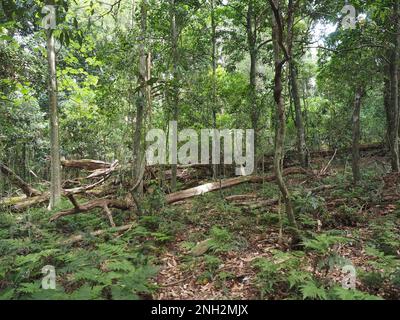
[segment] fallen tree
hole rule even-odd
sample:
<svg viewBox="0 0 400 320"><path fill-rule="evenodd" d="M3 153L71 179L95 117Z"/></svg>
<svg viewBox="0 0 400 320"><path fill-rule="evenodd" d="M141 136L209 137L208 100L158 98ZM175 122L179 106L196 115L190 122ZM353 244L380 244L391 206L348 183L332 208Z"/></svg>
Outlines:
<svg viewBox="0 0 400 320"><path fill-rule="evenodd" d="M14 172L4 164L0 161L0 170L2 174L6 176L11 183L22 190L24 194L28 197L32 197L41 195L41 192L33 188Z"/></svg>
<svg viewBox="0 0 400 320"><path fill-rule="evenodd" d="M135 223L131 224L117 227L114 227L110 229L106 229L94 231L89 233L89 235L93 237L102 235L108 233L120 233L126 231L128 231L133 228L136 224ZM84 240L85 239L85 235L75 235L66 240L61 243L63 245L70 245Z"/></svg>
<svg viewBox="0 0 400 320"><path fill-rule="evenodd" d="M311 159L319 158L324 157L332 157L336 153L341 156L344 155L349 154L353 151L351 147L347 147L345 148L335 149L317 150L311 151L310 154ZM379 142L375 144L366 144L360 145L360 152L366 153L367 152L371 152L375 151L385 153L385 146ZM284 154L284 166L286 167L298 164L297 156L297 151L290 150ZM274 153L272 152L258 158L257 163L257 168L267 167L272 165Z"/></svg>
<svg viewBox="0 0 400 320"><path fill-rule="evenodd" d="M48 202L50 198L49 192L41 193L37 191L27 198L17 198L3 199L0 203L1 207L6 207L14 212L18 212L23 211L31 207L37 206ZM103 185L106 180L108 179L118 166L118 161L116 161L111 164L109 168L105 169L100 169L95 171L91 175L87 177L88 179L93 178L100 178L99 180L91 184L74 188L66 189L62 189L62 196L68 197L71 195L85 194L89 192L99 186ZM91 195L96 195L95 191L93 194ZM100 193L100 196L103 191L103 189ZM111 187L107 189L112 190ZM22 183L24 181L21 179Z"/></svg>
<svg viewBox="0 0 400 320"><path fill-rule="evenodd" d="M62 160L61 163L63 167L72 168L82 169L86 170L91 171L102 169L106 169L110 168L112 164L103 161L88 159L83 159L79 160Z"/></svg>
<svg viewBox="0 0 400 320"><path fill-rule="evenodd" d="M216 182L204 184L196 187L184 190L169 194L166 198L166 203L170 204L187 199L210 192L228 188L239 185L245 183L260 183L274 181L275 179L275 175L265 177L257 176L245 176L222 180L220 182ZM310 173L302 168L289 168L283 171L283 175L287 176L288 175L301 174Z"/></svg>
<svg viewBox="0 0 400 320"><path fill-rule="evenodd" d="M60 213L54 214L50 219L50 223L62 217L81 213L85 213L90 211L96 208L100 208L104 210L108 218L110 217L109 208L115 208L123 210L130 210L134 206L126 201L114 199L98 199L88 202L84 204L80 204L70 195L70 199L74 206L74 208L59 212ZM111 225L114 223L110 221Z"/></svg>
<svg viewBox="0 0 400 320"><path fill-rule="evenodd" d="M48 202L50 198L50 194L47 192L37 196L23 199L23 200L14 203L10 203L4 202L1 204L9 208L10 210L14 212L18 212L23 211L31 207L46 203Z"/></svg>

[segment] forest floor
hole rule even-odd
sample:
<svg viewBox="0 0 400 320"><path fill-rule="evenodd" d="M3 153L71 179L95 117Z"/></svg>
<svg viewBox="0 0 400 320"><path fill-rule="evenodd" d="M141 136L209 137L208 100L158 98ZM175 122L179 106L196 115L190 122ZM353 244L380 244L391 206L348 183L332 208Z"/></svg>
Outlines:
<svg viewBox="0 0 400 320"><path fill-rule="evenodd" d="M54 223L48 221L53 213L40 208L19 214L11 213L0 214L0 298L27 299L175 299L400 299L400 175L388 174L388 166L384 158L369 157L362 160L362 182L354 188L351 179L351 170L344 160L335 161L326 169L326 158L313 165L321 174L287 176L286 180L291 192L303 238L302 246L292 251L287 231L287 222L275 183L245 184L219 191L209 193L171 205L163 204L164 194L155 191L143 204L144 215L137 217L132 212L113 210L116 225L124 225L135 219L137 224L117 236L107 233L99 237L88 236L88 232L106 228L108 221L104 214L87 213L66 217ZM41 271L44 265L56 266L57 290L39 290L43 275ZM354 266L356 272L355 283L356 290L344 290L341 285L346 276L342 266ZM76 233L84 235L83 242L67 245L63 241ZM71 203L65 202L63 206L70 209Z"/></svg>
<svg viewBox="0 0 400 320"><path fill-rule="evenodd" d="M273 184L265 185L260 189L257 185L234 188L226 191L209 194L180 204L180 209L185 211L191 220L177 236L160 259L163 263L157 278L157 283L160 289L152 296L156 299L259 299L263 297L263 286L272 286L267 295L269 299L296 298L296 291L285 283L285 277L292 275L302 277L308 273L330 285L340 285L344 276L341 269L343 265L342 259L354 266L362 276L357 279L355 285L359 290L388 299L400 299L400 283L393 283L380 278L375 272L381 271L387 267L379 264L371 251L365 250L368 245L381 247L398 260L400 253L400 230L398 205L394 203L378 204L369 204L370 200L381 195L394 195L399 194L400 175L390 175L379 178L376 174L385 167L378 168L385 160L381 158L364 159L363 166L368 172L364 177L364 183L355 189L351 184L349 177L342 166L335 166L322 176L311 179L300 176L286 180L295 196L299 221L307 233L315 235L334 234L344 238L343 243L330 243L325 253L322 243L316 243L316 250L306 250L300 265L296 265L295 270L285 270L284 260L290 260L290 256L278 255L290 252L289 240L282 230L282 205L278 203L274 205L254 210L243 208L240 201L231 203L225 200L235 195L246 195L255 202L274 198L278 193ZM256 262L261 258L283 264L282 268L267 270L267 276L278 279L263 279ZM193 249L207 241L213 242L213 238L221 237L221 248L217 242L211 250L206 248L200 249L200 255L193 255ZM274 273L280 271L283 275L283 281ZM305 271L303 275L294 273L301 270ZM328 265L323 267L326 258Z"/></svg>

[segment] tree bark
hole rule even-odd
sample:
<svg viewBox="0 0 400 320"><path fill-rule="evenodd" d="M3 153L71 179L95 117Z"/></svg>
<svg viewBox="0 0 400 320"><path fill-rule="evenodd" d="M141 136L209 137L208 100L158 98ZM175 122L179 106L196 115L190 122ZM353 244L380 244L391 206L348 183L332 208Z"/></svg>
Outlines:
<svg viewBox="0 0 400 320"><path fill-rule="evenodd" d="M297 137L297 149L298 153L299 161L304 168L308 168L310 164L309 153L306 143L306 138L304 125L301 107L300 95L299 91L297 75L297 71L294 58L293 57L293 51L295 34L294 33L294 24L295 16L294 14L295 6L291 0L289 4L287 35L287 43L289 58L289 76L290 90L295 110L295 122Z"/></svg>
<svg viewBox="0 0 400 320"><path fill-rule="evenodd" d="M353 124L352 141L352 164L353 180L356 185L360 181L361 177L359 162L360 158L360 113L362 100L364 93L364 89L360 86L356 91L355 96L353 112L352 120Z"/></svg>
<svg viewBox="0 0 400 320"><path fill-rule="evenodd" d="M139 182L138 187L136 191L141 195L143 192L143 184L142 182L143 176L140 175L144 155L142 148L142 137L146 106L149 106L149 91L148 87L149 73L149 61L148 63L149 55L146 50L147 26L147 0L142 0L140 6L141 13L140 28L141 35L140 35L138 68L139 72L138 76L138 80L140 88L136 102L136 123L133 142L133 179L135 184Z"/></svg>
<svg viewBox="0 0 400 320"><path fill-rule="evenodd" d="M257 66L258 50L256 46L257 38L257 31L255 18L254 5L253 0L249 0L246 21L247 41L250 58L250 71L249 102L250 112L252 127L255 131L254 142L254 148L256 151L257 143L257 126L258 128L259 111L257 107Z"/></svg>
<svg viewBox="0 0 400 320"><path fill-rule="evenodd" d="M272 33L274 52L275 75L274 80L274 98L276 106L276 117L275 140L274 169L277 183L282 195L283 200L285 204L286 213L290 226L290 230L292 237L292 244L295 245L300 242L300 237L290 193L283 178L282 171L284 152L284 144L285 136L286 120L284 100L282 94L283 87L282 84L282 72L284 64L291 58L288 55L287 47L285 47L283 36L283 26L279 0L269 0L273 13L273 22ZM292 9L292 1L289 0L289 13ZM285 57L281 60L281 50L284 51Z"/></svg>
<svg viewBox="0 0 400 320"><path fill-rule="evenodd" d="M217 65L217 42L216 29L217 27L215 15L215 0L211 0L211 27L212 49L212 125L215 130L217 127L217 123L216 119L217 113L217 89L216 85L217 79L216 75ZM214 181L219 175L219 164L213 164L213 177Z"/></svg>
<svg viewBox="0 0 400 320"><path fill-rule="evenodd" d="M108 163L103 161L88 159L82 159L78 160L63 160L61 161L61 165L65 168L73 168L82 169L86 170L91 171L102 169L107 169L111 167L111 163Z"/></svg>
<svg viewBox="0 0 400 320"><path fill-rule="evenodd" d="M297 71L292 58L289 64L290 66L290 74L291 92L294 104L295 112L295 121L297 136L297 148L298 152L299 160L301 164L304 168L308 168L310 165L310 159L309 153L306 142L306 138L304 125L302 113L298 86L297 77Z"/></svg>
<svg viewBox="0 0 400 320"><path fill-rule="evenodd" d="M61 169L60 156L59 133L59 126L57 106L57 89L56 66L55 41L51 28L47 32L47 49L49 72L50 79L49 80L49 84L50 126L50 130L51 166L50 167L51 175L50 200L49 209L55 208L61 201Z"/></svg>
<svg viewBox="0 0 400 320"><path fill-rule="evenodd" d="M394 118L394 124L392 136L392 170L395 172L400 172L399 147L399 123L400 119L399 100L399 84L400 44L400 15L399 2L394 0L394 5L395 25L396 23L395 32L395 43L393 55L393 61L391 73L391 92L392 106Z"/></svg>
<svg viewBox="0 0 400 320"><path fill-rule="evenodd" d="M389 62L387 67L385 67L385 77L384 100L387 122L387 135L390 152L390 156L392 169L393 172L400 172L399 145L399 122L400 118L399 103L399 74L400 42L400 18L399 5L398 1L394 1L393 14L395 26L393 38L394 44L393 49L389 51Z"/></svg>
<svg viewBox="0 0 400 320"><path fill-rule="evenodd" d="M173 63L173 101L172 112L174 121L178 121L178 115L179 93L179 57L178 42L179 36L178 32L177 19L176 0L171 0L170 18L171 20L171 40ZM171 168L172 172L171 183L171 190L174 191L176 190L177 174L177 164L172 164Z"/></svg>
<svg viewBox="0 0 400 320"><path fill-rule="evenodd" d="M245 183L262 183L276 180L276 175L272 175L267 177L257 176L245 176L237 177L229 179L222 180L217 182L204 184L199 186L184 190L167 195L166 199L166 203L170 204L187 199L210 192L224 189L239 185ZM284 175L288 175L301 174L308 173L302 168L290 168L279 174Z"/></svg>

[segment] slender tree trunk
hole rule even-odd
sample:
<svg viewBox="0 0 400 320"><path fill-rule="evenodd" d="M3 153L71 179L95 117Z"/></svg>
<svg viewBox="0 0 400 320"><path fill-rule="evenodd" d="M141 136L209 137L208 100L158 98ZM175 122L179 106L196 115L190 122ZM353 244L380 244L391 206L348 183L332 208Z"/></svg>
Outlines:
<svg viewBox="0 0 400 320"><path fill-rule="evenodd" d="M358 87L355 94L353 113L352 120L353 124L352 147L352 165L353 179L355 185L360 181L361 177L359 162L360 158L360 114L362 99L364 94L364 90L362 87Z"/></svg>
<svg viewBox="0 0 400 320"><path fill-rule="evenodd" d="M53 209L60 203L61 197L61 171L60 156L59 133L59 126L57 104L57 89L56 66L55 41L52 30L50 28L47 32L47 49L49 72L50 79L49 80L49 85L50 125L51 167L50 165L51 178L50 197L49 210Z"/></svg>
<svg viewBox="0 0 400 320"><path fill-rule="evenodd" d="M301 107L300 96L297 77L297 71L294 58L293 57L293 50L295 34L294 33L294 22L295 16L294 11L295 9L293 1L289 1L288 21L287 34L287 45L289 57L289 80L291 89L291 93L294 105L295 113L295 123L297 135L297 148L299 160L301 164L304 168L309 168L309 152L306 143L306 138L303 119Z"/></svg>
<svg viewBox="0 0 400 320"><path fill-rule="evenodd" d="M309 161L309 152L306 144L306 140L305 131L302 113L297 78L297 72L294 63L293 59L291 59L290 63L290 74L291 92L294 104L295 112L295 121L297 136L297 145L299 160L303 168L308 168L310 164Z"/></svg>
<svg viewBox="0 0 400 320"><path fill-rule="evenodd" d="M173 96L172 101L173 105L172 108L173 112L172 113L174 121L178 121L178 115L179 93L179 69L178 71L179 61L178 38L179 38L178 31L176 12L176 0L171 0L171 8L170 12L171 26L171 43L172 47L173 67ZM172 174L171 179L171 187L172 191L176 191L177 177L177 164L172 164L171 169Z"/></svg>
<svg viewBox="0 0 400 320"><path fill-rule="evenodd" d="M386 136L387 144L389 148L390 154L392 157L392 134L394 125L394 121L392 112L391 97L391 86L390 81L391 79L390 72L391 69L388 63L384 68L384 86L383 90L384 104L386 116L386 128L387 126Z"/></svg>
<svg viewBox="0 0 400 320"><path fill-rule="evenodd" d="M247 14L246 26L247 32L247 36L248 48L250 56L250 71L249 102L250 112L252 127L255 131L254 142L254 148L256 151L257 143L257 126L258 128L259 111L257 107L257 61L258 51L256 45L257 37L255 17L254 6L253 0L249 0Z"/></svg>
<svg viewBox="0 0 400 320"><path fill-rule="evenodd" d="M281 61L281 49L284 45L282 36L283 32L282 21L281 19L279 25L277 20L280 15L279 0L269 0L274 12L272 35L273 40L275 73L274 82L274 98L276 106L276 118L275 141L274 168L276 178L279 189L280 189L285 206L287 216L290 226L290 230L292 237L292 244L295 245L299 243L300 237L290 193L283 178L282 171L284 152L285 129L286 125L286 119L284 101L282 94L283 89L282 80L282 73L283 67L288 57Z"/></svg>
<svg viewBox="0 0 400 320"><path fill-rule="evenodd" d="M141 31L139 50L139 61L138 65L139 73L138 81L140 87L139 94L136 101L137 108L136 117L136 125L134 135L133 158L133 170L134 184L136 184L139 179L144 179L141 175L143 163L142 137L145 109L148 104L149 97L147 80L148 81L149 73L148 56L146 48L147 24L147 0L142 0L140 5L141 15L140 27ZM140 182L137 189L139 194L142 194L143 190L143 184Z"/></svg>
<svg viewBox="0 0 400 320"><path fill-rule="evenodd" d="M400 12L399 5L398 1L394 1L394 13L396 26L395 30L396 34L394 40L395 43L392 56L391 70L391 104L393 120L394 122L391 134L391 159L392 169L395 173L400 171L399 148L399 122L400 118L399 101L399 85L400 43Z"/></svg>
<svg viewBox="0 0 400 320"><path fill-rule="evenodd" d="M216 30L217 26L215 16L215 0L211 0L211 27L212 49L212 124L214 129L218 128L217 127L216 117L217 113L217 89L216 84L217 76L216 78L217 60L217 43ZM214 181L219 175L219 168L218 164L213 164L213 177Z"/></svg>
<svg viewBox="0 0 400 320"><path fill-rule="evenodd" d="M393 172L399 172L400 168L399 149L399 73L400 28L399 5L397 1L395 1L394 8L394 19L396 22L397 35L393 35L394 43L394 48L388 51L388 63L385 67L384 74L385 75L384 82L384 104L386 113L387 127L387 137L390 153L391 166Z"/></svg>

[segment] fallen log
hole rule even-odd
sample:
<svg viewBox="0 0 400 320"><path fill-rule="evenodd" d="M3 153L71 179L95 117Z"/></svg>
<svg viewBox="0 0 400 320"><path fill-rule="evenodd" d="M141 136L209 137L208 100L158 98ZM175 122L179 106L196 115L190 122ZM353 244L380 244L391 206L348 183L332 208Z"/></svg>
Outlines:
<svg viewBox="0 0 400 320"><path fill-rule="evenodd" d="M89 233L91 237L99 236L106 233L120 233L131 229L137 224L131 224L122 226L116 227L114 227L110 229L99 230L95 231ZM85 236L86 235L75 235L64 241L60 244L66 245L70 245L80 241L84 240Z"/></svg>
<svg viewBox="0 0 400 320"><path fill-rule="evenodd" d="M78 204L75 200L74 208L59 212L60 213L54 214L50 219L50 223L62 217L81 213L85 213L90 211L96 208L105 209L105 207L110 208L115 208L123 210L128 210L133 207L125 201L118 200L114 199L97 199L99 200L94 200L84 204ZM107 213L108 216L108 212Z"/></svg>
<svg viewBox="0 0 400 320"><path fill-rule="evenodd" d="M85 170L92 171L102 169L106 169L110 168L112 164L102 161L87 159L83 159L79 160L62 160L61 163L63 167L70 168L84 169Z"/></svg>
<svg viewBox="0 0 400 320"><path fill-rule="evenodd" d="M196 187L173 193L167 195L166 199L166 203L169 204L180 201L200 195L218 190L224 189L239 185L245 183L260 183L274 181L275 179L275 175L265 177L257 176L245 176L222 180L223 181L217 182L204 184ZM284 176L296 174L300 174L309 173L305 169L299 168L289 168L283 171Z"/></svg>
<svg viewBox="0 0 400 320"><path fill-rule="evenodd" d="M327 157L331 157L335 154L335 150L340 155L347 154L351 153L352 149L350 146L345 148L337 149L315 150L311 151L310 154L311 158ZM297 161L297 151L293 150L290 150L284 154L284 166L296 165ZM384 145L380 143L374 144L366 144L360 145L360 152L383 151L385 149ZM259 169L264 161L264 166L269 166L273 164L274 151L266 154L257 160L257 166Z"/></svg>
<svg viewBox="0 0 400 320"><path fill-rule="evenodd" d="M24 198L19 198L15 200L10 201L6 200L0 201L0 206L5 207L14 212L20 212L25 210L31 207L34 207L42 204L48 202L50 198L50 194L47 192L44 193L37 196ZM70 189L66 189L62 191L63 196L75 195L84 193L89 192L97 186L103 183L105 180L101 180L91 185ZM94 192L93 195L97 195Z"/></svg>
<svg viewBox="0 0 400 320"><path fill-rule="evenodd" d="M4 164L0 161L0 170L2 174L6 176L11 183L21 189L27 197L32 197L41 195L41 192L33 188L20 177Z"/></svg>
<svg viewBox="0 0 400 320"><path fill-rule="evenodd" d="M5 203L1 203L3 206L8 208L13 212L18 212L23 211L31 207L39 205L48 202L50 197L49 193L46 192L38 196L23 199L23 200L12 204L12 203L9 204Z"/></svg>
<svg viewBox="0 0 400 320"><path fill-rule="evenodd" d="M109 168L99 169L96 170L85 179L91 179L101 177L109 177L118 167L119 163L118 159L111 164Z"/></svg>
<svg viewBox="0 0 400 320"><path fill-rule="evenodd" d="M14 200L8 201L7 199L0 201L0 206L5 207L14 212L18 212L23 211L31 207L37 206L44 203L48 202L50 198L49 192L45 192L45 193L35 196L28 198L18 198ZM108 188L107 190L102 190L92 191L97 187L103 184L111 175L106 175L100 180L92 184L85 186L78 187L70 189L62 189L62 196L69 197L70 195L87 194L98 196L104 196L108 194L113 192L112 188Z"/></svg>
<svg viewBox="0 0 400 320"><path fill-rule="evenodd" d="M384 145L380 144L368 144L360 145L360 152L366 152L384 149ZM330 157L334 155L336 149L334 150L324 150L312 151L311 154L312 157L316 157L320 156L321 157ZM336 151L337 153L342 154L351 153L352 149L351 147L346 147L348 148L343 148Z"/></svg>

